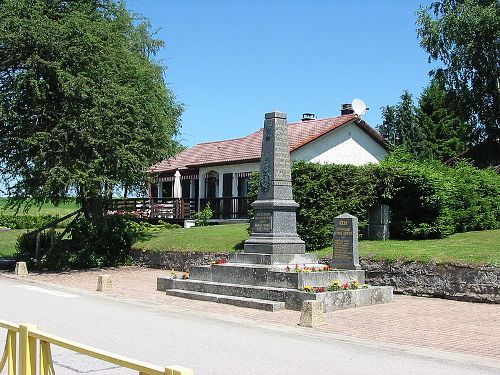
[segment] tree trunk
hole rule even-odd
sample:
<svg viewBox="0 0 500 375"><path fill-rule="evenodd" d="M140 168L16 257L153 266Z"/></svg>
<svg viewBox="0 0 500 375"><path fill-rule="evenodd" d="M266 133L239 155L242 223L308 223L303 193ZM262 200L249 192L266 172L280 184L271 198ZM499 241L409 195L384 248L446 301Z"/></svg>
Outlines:
<svg viewBox="0 0 500 375"><path fill-rule="evenodd" d="M103 197L99 196L95 196L93 197L85 197L81 199L83 211L85 218L93 223L99 223L104 217L106 209L105 201L104 201Z"/></svg>

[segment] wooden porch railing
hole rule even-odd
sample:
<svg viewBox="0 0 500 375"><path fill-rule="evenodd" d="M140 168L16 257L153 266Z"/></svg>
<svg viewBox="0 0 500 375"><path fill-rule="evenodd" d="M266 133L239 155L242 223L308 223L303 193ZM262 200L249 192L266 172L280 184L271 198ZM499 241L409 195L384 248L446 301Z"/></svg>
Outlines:
<svg viewBox="0 0 500 375"><path fill-rule="evenodd" d="M108 213L115 214L127 214L139 218L181 219L191 218L193 214L197 211L198 205L198 200L194 199L153 198L125 198L123 199L114 199L108 202Z"/></svg>
<svg viewBox="0 0 500 375"><path fill-rule="evenodd" d="M209 204L213 212L213 219L246 219L248 216L248 202L246 197L225 197L223 198L179 199L169 198L134 198L114 199L108 202L108 213L113 214L127 214L138 218L179 219L192 219L197 211L202 210Z"/></svg>
<svg viewBox="0 0 500 375"><path fill-rule="evenodd" d="M206 198L200 199L200 210L202 210L209 204L214 214L212 218L215 219L244 219L248 218L248 202L247 197L224 197L222 198Z"/></svg>

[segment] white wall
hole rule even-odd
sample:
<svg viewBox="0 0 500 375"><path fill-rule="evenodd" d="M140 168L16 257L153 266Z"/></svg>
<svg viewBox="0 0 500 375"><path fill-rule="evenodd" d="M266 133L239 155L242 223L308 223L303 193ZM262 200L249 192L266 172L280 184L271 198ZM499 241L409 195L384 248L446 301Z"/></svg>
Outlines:
<svg viewBox="0 0 500 375"><path fill-rule="evenodd" d="M299 160L308 160L313 162L322 163L362 165L370 163L378 163L389 153L354 123L350 123L339 128L319 138L296 150L291 153L291 157L292 161ZM306 121L303 126L308 126Z"/></svg>
<svg viewBox="0 0 500 375"><path fill-rule="evenodd" d="M219 182L217 192L217 197L222 197L223 187L223 174L228 173L255 172L254 171L259 171L260 165L257 161L253 163L232 164L228 165L219 165L207 167L200 167L199 172L200 179L199 180L199 195L201 198L205 197L205 175L211 171L216 171L219 175ZM233 196L237 197L237 178L233 176L233 183L232 188Z"/></svg>
<svg viewBox="0 0 500 375"><path fill-rule="evenodd" d="M306 160L319 163L347 164L360 165L371 163L377 163L385 157L388 152L355 124L351 123L339 128L323 136L296 150L291 153L291 160ZM216 171L219 175L219 179L218 188L216 193L217 197L221 197L223 190L223 174L228 173L235 173L259 171L260 166L258 162L248 163L225 165L219 165L207 167L201 167L199 171L199 195L201 198L205 197L205 175L211 171ZM237 178L233 177L233 196L237 196ZM306 121L303 126L308 126Z"/></svg>

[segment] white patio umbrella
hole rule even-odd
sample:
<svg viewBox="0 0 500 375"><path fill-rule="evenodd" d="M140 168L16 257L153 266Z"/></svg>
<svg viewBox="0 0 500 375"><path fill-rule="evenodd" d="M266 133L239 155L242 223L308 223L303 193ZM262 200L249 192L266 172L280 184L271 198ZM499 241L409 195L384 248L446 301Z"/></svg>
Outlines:
<svg viewBox="0 0 500 375"><path fill-rule="evenodd" d="M182 198L182 192L181 181L180 177L181 175L179 171L177 170L174 176L174 182L173 197L174 199L178 199Z"/></svg>

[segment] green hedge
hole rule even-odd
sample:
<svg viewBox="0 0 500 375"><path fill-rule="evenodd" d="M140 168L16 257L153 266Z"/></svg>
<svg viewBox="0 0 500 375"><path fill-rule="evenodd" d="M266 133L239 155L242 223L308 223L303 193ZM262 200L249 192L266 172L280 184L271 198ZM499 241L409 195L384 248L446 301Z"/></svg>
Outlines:
<svg viewBox="0 0 500 375"><path fill-rule="evenodd" d="M363 166L339 165L324 165L306 162L293 163L292 174L294 199L301 205L297 213L298 234L305 240L308 251L332 245L332 223L335 216L347 212L359 217L361 230L366 224L368 209L375 204L385 203L391 207L391 238L403 239L441 238L456 232L500 228L500 176L491 170L480 170L466 163L461 163L452 168L436 162L418 162L396 154L380 164ZM250 185L250 201L256 196L256 176Z"/></svg>
<svg viewBox="0 0 500 375"><path fill-rule="evenodd" d="M69 238L56 242L54 248L50 252L50 233L42 233L40 239L40 253L42 257L38 263L34 262L35 252L36 235L29 233L20 236L16 245L15 259L28 262L31 267L55 270L113 266L131 263L130 249L135 237L140 235L140 231L135 224L131 225L125 218L118 216L106 216L97 224L92 223L83 217L76 219L71 223L70 234Z"/></svg>
<svg viewBox="0 0 500 375"><path fill-rule="evenodd" d="M322 248L331 243L333 218L342 213L347 212L358 217L361 229L366 224L367 208L372 206L376 201L376 186L372 174L367 169L349 165L325 165L301 162L294 165L292 170L293 190L294 198L300 205L297 215L297 231L306 244L308 249L317 249Z"/></svg>
<svg viewBox="0 0 500 375"><path fill-rule="evenodd" d="M39 228L48 224L53 221L58 219L60 217L56 215L24 215L0 214L0 226L7 227L13 229L26 229Z"/></svg>

